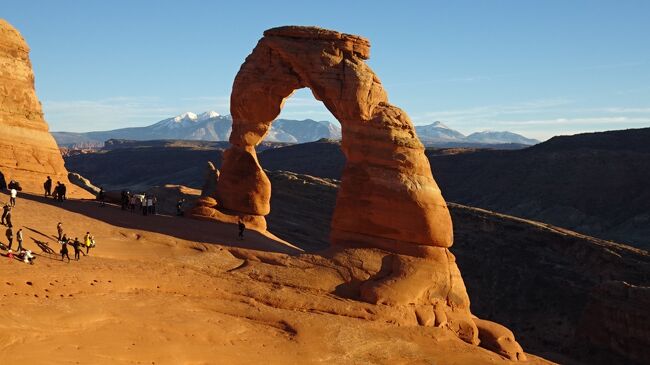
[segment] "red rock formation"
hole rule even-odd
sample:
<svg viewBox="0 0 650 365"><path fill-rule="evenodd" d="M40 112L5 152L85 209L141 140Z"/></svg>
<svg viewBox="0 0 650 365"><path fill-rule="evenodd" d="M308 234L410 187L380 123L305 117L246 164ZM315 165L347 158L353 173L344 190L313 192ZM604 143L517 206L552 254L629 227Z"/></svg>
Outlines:
<svg viewBox="0 0 650 365"><path fill-rule="evenodd" d="M4 20L0 19L0 173L8 183L12 179L19 181L24 190L41 193L43 183L48 175L55 181L68 182L68 175L60 152L53 138L49 132L34 87L34 77L29 56L29 48L19 32ZM69 184L68 196L77 195L89 196L88 194Z"/></svg>
<svg viewBox="0 0 650 365"><path fill-rule="evenodd" d="M312 27L282 27L268 30L241 68L234 82L231 100L231 112L233 116L233 130L230 141L234 146L225 154L222 173L215 197L223 209L241 214L263 216L270 212L270 183L259 164L254 148L263 138L280 111L284 101L295 89L309 87L317 99L322 101L341 123L343 136L342 147L347 160L332 226L332 242L337 245L380 247L393 251L421 256L438 254L432 247L450 247L453 241L451 220L444 200L434 180L422 146L406 113L388 103L387 96L377 76L363 61L369 57L369 42L360 37Z"/></svg>
<svg viewBox="0 0 650 365"><path fill-rule="evenodd" d="M448 208L434 179L422 145L407 114L390 103L379 79L364 61L369 57L369 42L361 37L313 27L296 27L290 26L267 30L236 76L231 97L232 131L230 138L231 148L226 151L215 194L200 199L191 213L194 217L232 222L236 216L244 216L250 221L264 222L264 216L270 212L271 183L258 162L255 148L269 131L272 122L279 114L284 102L296 89L309 87L317 100L322 101L342 125L342 150L347 158L332 223L331 242L343 251L334 250L335 259L346 261L352 266L356 248L378 248L391 253L381 257L366 253L360 261L367 266L374 261L379 270L376 275L362 277L357 288L359 298L367 302L401 308L418 325L448 328L460 338L472 344L479 344L479 331L471 316L468 296L454 257L448 249L453 243L452 224ZM486 332L484 337L492 339L490 349L516 359L511 342L517 345L511 333L505 333L499 326L499 331Z"/></svg>

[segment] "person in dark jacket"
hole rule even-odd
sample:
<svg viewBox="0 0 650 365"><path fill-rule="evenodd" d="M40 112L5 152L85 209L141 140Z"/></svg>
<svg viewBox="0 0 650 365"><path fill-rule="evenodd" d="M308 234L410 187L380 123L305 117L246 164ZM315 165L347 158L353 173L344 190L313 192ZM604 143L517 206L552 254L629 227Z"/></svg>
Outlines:
<svg viewBox="0 0 650 365"><path fill-rule="evenodd" d="M7 224L6 223L6 217L10 214L11 210L11 205L9 204L5 204L3 207L3 211L1 219L1 223L4 225L9 225Z"/></svg>
<svg viewBox="0 0 650 365"><path fill-rule="evenodd" d="M44 187L45 197L51 196L52 194L52 180L50 176L48 176L46 181L44 183Z"/></svg>
<svg viewBox="0 0 650 365"><path fill-rule="evenodd" d="M6 231L5 233L8 241L8 250L11 250L13 241L14 233L13 235L13 230L11 226L9 226Z"/></svg>
<svg viewBox="0 0 650 365"><path fill-rule="evenodd" d="M67 238L64 236L64 240L61 241L62 246L60 251L61 257L62 262L65 256L66 259L67 257L68 262L70 262L70 258L68 252L68 247L67 249L68 242Z"/></svg>

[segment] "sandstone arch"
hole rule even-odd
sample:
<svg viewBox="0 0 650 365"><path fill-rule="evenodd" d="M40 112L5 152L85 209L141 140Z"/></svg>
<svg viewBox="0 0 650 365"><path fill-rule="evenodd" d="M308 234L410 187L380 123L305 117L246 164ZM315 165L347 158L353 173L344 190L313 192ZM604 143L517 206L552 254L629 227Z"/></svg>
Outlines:
<svg viewBox="0 0 650 365"><path fill-rule="evenodd" d="M406 113L390 103L379 79L364 61L369 57L370 42L361 37L313 27L289 27L268 29L236 76L231 97L231 113L233 117L233 128L230 140L232 147L226 152L215 197L222 211L261 218L270 212L271 185L258 162L254 148L265 136L285 101L298 88L309 87L316 99L322 101L342 125L342 149L347 158L332 224L331 242L336 245L381 247L391 251L426 256L430 247L450 247L453 241L451 219L445 202L433 177L422 146Z"/></svg>
<svg viewBox="0 0 650 365"><path fill-rule="evenodd" d="M331 226L331 243L342 249L323 253L335 260L374 268L379 271L372 276L365 270L352 270L348 285L353 288L357 299L376 304L388 305L404 313L404 323L448 328L464 341L479 344L479 330L470 311L470 301L454 256L449 249L453 242L452 223L446 204L433 177L423 148L406 113L390 104L379 79L364 61L369 57L369 42L361 37L318 28L289 26L267 30L236 76L231 97L232 131L230 139L232 145L224 154L221 172L208 169L207 186L216 186L216 190L204 194L191 214L198 218L234 222L241 216L258 229L266 229L264 217L270 210L271 185L257 158L255 146L262 141L286 100L296 89L307 87L342 124L342 148L346 160ZM491 349L514 359L521 358L518 345L509 346L512 333L485 323L483 336Z"/></svg>

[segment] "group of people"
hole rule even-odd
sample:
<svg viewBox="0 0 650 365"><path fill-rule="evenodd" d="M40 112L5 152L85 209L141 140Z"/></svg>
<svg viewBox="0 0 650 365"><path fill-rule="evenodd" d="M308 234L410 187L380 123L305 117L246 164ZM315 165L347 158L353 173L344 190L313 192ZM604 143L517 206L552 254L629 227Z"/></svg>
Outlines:
<svg viewBox="0 0 650 365"><path fill-rule="evenodd" d="M67 258L67 262L71 261L69 254L68 245L72 247L74 251L74 256L75 260L79 260L82 253L84 257L85 256L89 255L90 249L95 247L95 240L90 232L86 232L82 242L76 237L73 239L68 238L64 232L62 223L60 221L57 225L58 240L61 245L61 248L59 252L61 255L61 261ZM83 248L85 248L85 253L83 252Z"/></svg>
<svg viewBox="0 0 650 365"><path fill-rule="evenodd" d="M157 207L158 201L156 196L152 194L148 194L144 193L140 194L134 194L128 191L124 190L121 193L121 206L122 210L128 210L133 213L137 210L141 210L142 214L145 215L151 214L156 215L157 213Z"/></svg>
<svg viewBox="0 0 650 365"><path fill-rule="evenodd" d="M59 181L58 180L53 192L52 190L53 186L53 181L49 175L43 185L45 197L52 196L56 201L61 201L66 200L67 186Z"/></svg>
<svg viewBox="0 0 650 365"><path fill-rule="evenodd" d="M2 209L1 224L7 227L5 231L5 236L7 239L8 243L5 248L7 249L7 255L10 259L14 257L13 245L14 237L17 242L17 249L15 254L22 260L27 263L33 263L34 256L30 250L24 249L23 245L24 237L22 228L19 228L14 236L14 226L12 220L12 212L15 208L18 191L22 190L19 183L15 180L11 180L7 187L10 191L9 196L9 202L4 204Z"/></svg>

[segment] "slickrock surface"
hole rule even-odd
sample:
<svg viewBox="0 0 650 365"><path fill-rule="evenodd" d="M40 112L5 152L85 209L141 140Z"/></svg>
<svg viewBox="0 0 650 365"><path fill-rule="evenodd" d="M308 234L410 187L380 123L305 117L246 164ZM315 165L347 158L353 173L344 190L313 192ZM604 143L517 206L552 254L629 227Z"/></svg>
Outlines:
<svg viewBox="0 0 650 365"><path fill-rule="evenodd" d="M7 317L0 324L0 363L51 364L88 363L97 364L257 364L507 364L512 362L492 352L460 340L441 318L426 312L416 316L413 312L387 305L367 303L354 298L361 280L382 275L391 260L386 252L374 249L348 249L332 251L322 255L306 254L280 241L253 231L246 231L244 241L238 241L236 227L226 224L163 216L144 216L121 211L116 205L100 208L96 202L68 201L61 205L39 197L25 196L20 202L13 218L25 231L25 245L40 255L33 266L0 256L0 297ZM72 236L82 236L89 228L96 238L97 247L79 261L61 262L58 255L42 253L35 242L45 242L57 252L59 248L53 237L57 221L62 221L66 232ZM528 354L529 364L549 364L543 360ZM430 321L430 326L418 325L419 321ZM0 193L0 202L8 197Z"/></svg>
<svg viewBox="0 0 650 365"><path fill-rule="evenodd" d="M29 48L19 32L4 20L0 18L0 184L2 179L7 183L12 179L19 181L24 190L34 192L42 192L42 185L48 175L55 181L68 182L64 161L43 117L41 106L34 89L34 77L29 56ZM68 196L89 196L87 192L68 184Z"/></svg>

